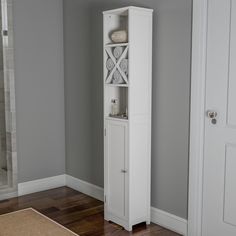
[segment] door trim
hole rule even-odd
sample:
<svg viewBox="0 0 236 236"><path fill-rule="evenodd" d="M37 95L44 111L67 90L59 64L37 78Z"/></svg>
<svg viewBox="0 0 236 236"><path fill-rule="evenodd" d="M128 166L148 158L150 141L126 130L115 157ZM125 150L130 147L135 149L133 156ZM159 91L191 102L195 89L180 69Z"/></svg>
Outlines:
<svg viewBox="0 0 236 236"><path fill-rule="evenodd" d="M207 31L208 0L193 0L193 11L192 34L192 60L191 83L191 96L190 119L190 139L189 162L189 181L188 214L188 236L200 236L202 232L202 206L203 170L204 148L204 133L205 127L204 123L205 117L205 96L206 68Z"/></svg>

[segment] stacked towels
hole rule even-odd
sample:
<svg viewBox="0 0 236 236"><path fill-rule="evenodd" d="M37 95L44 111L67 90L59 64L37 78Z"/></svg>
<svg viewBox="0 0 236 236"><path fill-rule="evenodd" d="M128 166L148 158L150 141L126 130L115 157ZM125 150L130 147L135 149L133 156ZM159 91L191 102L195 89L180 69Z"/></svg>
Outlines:
<svg viewBox="0 0 236 236"><path fill-rule="evenodd" d="M106 66L107 70L111 72L111 71L115 70L112 76L112 83L115 84L121 84L125 83L125 81L120 71L122 71L127 77L128 73L128 59L126 58L121 59L121 60L119 64L112 59L110 58L108 58L106 62ZM123 48L119 46L118 46L114 48L113 53L114 56L117 61L119 61L119 59L122 55L123 52Z"/></svg>
<svg viewBox="0 0 236 236"><path fill-rule="evenodd" d="M115 47L113 53L114 57L118 60L121 56L123 51L122 47Z"/></svg>
<svg viewBox="0 0 236 236"><path fill-rule="evenodd" d="M115 84L122 84L124 82L122 76L118 70L116 70L113 75L113 78L112 83Z"/></svg>
<svg viewBox="0 0 236 236"><path fill-rule="evenodd" d="M111 71L114 67L115 65L112 59L111 58L107 58L109 59L106 61L106 66L108 71Z"/></svg>
<svg viewBox="0 0 236 236"><path fill-rule="evenodd" d="M127 76L128 72L128 59L124 58L125 59L122 59L120 64L120 68Z"/></svg>

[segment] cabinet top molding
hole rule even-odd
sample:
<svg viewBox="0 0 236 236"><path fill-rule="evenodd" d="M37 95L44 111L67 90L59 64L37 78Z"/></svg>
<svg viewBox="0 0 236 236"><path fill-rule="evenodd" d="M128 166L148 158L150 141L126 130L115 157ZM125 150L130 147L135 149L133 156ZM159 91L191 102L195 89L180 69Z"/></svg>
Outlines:
<svg viewBox="0 0 236 236"><path fill-rule="evenodd" d="M131 9L140 11L153 12L153 9L139 7L133 6L128 6L126 7L120 8L109 10L103 12L103 14L119 14L123 12Z"/></svg>

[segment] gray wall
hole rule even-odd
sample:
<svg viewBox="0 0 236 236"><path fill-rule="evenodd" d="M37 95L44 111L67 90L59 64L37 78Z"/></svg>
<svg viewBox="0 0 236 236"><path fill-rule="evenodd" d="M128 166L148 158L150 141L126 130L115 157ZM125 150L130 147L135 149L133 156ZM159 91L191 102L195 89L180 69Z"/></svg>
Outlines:
<svg viewBox="0 0 236 236"><path fill-rule="evenodd" d="M1 36L0 39L0 176L2 173L2 168L6 168L7 167L6 150L6 133L5 114L5 94L4 77L4 73L3 54L3 41ZM2 32L2 12L0 12L0 29ZM0 11L2 11L2 7L0 5Z"/></svg>
<svg viewBox="0 0 236 236"><path fill-rule="evenodd" d="M93 171L92 173L93 162L91 137L92 127L92 123L91 94L92 96L90 73L90 44L89 40L90 30L90 17L89 10L85 4L80 8L78 7L74 8L74 1L69 0L68 3L64 4L64 19L66 26L64 29L64 44L65 48L64 52L65 58L65 87L66 131L66 157L67 173L74 176L90 182L94 182Z"/></svg>
<svg viewBox="0 0 236 236"><path fill-rule="evenodd" d="M64 115L64 82L63 59L63 21L62 0L14 0L13 5L13 10L15 37L15 57L16 97L17 135L18 157L19 182L21 182L53 176L65 173L65 146Z"/></svg>
<svg viewBox="0 0 236 236"><path fill-rule="evenodd" d="M103 101L102 92L102 10L131 5L148 7L154 9L153 79L153 107L152 150L152 206L187 219L188 160L189 111L190 83L191 27L191 0L150 0L146 1L140 0L64 0L64 39L65 61L66 127L67 153L66 151L67 173L73 176L103 187L103 122L102 105Z"/></svg>

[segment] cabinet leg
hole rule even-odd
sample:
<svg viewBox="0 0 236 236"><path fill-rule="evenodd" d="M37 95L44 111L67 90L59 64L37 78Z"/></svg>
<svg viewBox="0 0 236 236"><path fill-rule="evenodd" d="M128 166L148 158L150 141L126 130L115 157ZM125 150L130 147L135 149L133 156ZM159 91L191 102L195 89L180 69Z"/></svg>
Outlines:
<svg viewBox="0 0 236 236"><path fill-rule="evenodd" d="M147 222L146 220L146 225L150 225L150 220L148 220Z"/></svg>
<svg viewBox="0 0 236 236"><path fill-rule="evenodd" d="M128 232L132 231L132 225L127 225L129 226L124 227L126 231L130 231Z"/></svg>

